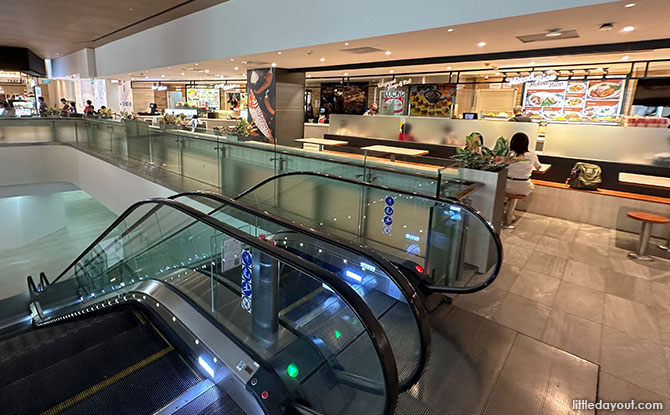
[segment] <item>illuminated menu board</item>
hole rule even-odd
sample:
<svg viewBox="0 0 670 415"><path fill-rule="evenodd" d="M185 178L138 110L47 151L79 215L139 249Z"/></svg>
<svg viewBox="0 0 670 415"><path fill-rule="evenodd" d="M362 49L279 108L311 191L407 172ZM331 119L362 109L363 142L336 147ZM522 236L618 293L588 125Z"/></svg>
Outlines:
<svg viewBox="0 0 670 415"><path fill-rule="evenodd" d="M525 111L532 117L548 120L593 120L597 121L613 119L620 114L625 82L624 80L576 80L574 81L562 81L531 83L527 84L524 92L523 103Z"/></svg>
<svg viewBox="0 0 670 415"><path fill-rule="evenodd" d="M202 108L206 107L210 109L219 109L220 107L219 89L215 88L187 88L187 102L189 106L193 107Z"/></svg>

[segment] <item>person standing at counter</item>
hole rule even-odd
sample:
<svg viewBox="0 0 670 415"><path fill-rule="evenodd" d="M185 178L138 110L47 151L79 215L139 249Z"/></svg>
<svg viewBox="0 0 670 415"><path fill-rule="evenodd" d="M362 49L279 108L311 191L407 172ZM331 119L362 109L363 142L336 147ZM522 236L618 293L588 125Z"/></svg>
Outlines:
<svg viewBox="0 0 670 415"><path fill-rule="evenodd" d="M519 132L513 135L510 141L510 150L515 157L523 158L523 160L511 164L508 168L508 173L505 193L528 196L532 191L534 186L530 179L533 170L541 168L538 156L534 152L530 152L528 148L529 144L529 138L525 133Z"/></svg>
<svg viewBox="0 0 670 415"><path fill-rule="evenodd" d="M364 116L372 116L377 114L378 112L378 105L376 104L372 104L369 108L363 115Z"/></svg>
<svg viewBox="0 0 670 415"><path fill-rule="evenodd" d="M411 133L412 126L408 123L404 123L401 128L401 132L399 135L398 140L400 141L413 142L417 141L416 139Z"/></svg>
<svg viewBox="0 0 670 415"><path fill-rule="evenodd" d="M529 116L525 115L522 107L520 106L516 106L513 108L514 116L507 121L514 122L532 122L532 120Z"/></svg>
<svg viewBox="0 0 670 415"><path fill-rule="evenodd" d="M45 101L44 97L40 96L38 99L39 103L39 114L42 116L46 115L47 109L47 105Z"/></svg>
<svg viewBox="0 0 670 415"><path fill-rule="evenodd" d="M87 100L86 103L87 104L85 108L84 109L84 114L88 116L92 116L96 114L95 113L94 107L91 100Z"/></svg>

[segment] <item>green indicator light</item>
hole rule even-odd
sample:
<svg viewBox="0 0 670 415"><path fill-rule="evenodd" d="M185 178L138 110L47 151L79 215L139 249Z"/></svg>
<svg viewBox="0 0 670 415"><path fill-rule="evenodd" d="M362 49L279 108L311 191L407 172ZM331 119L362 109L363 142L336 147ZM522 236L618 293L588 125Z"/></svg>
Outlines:
<svg viewBox="0 0 670 415"><path fill-rule="evenodd" d="M336 338L339 339L342 335L343 334L339 331L337 330L336 329L334 333Z"/></svg>
<svg viewBox="0 0 670 415"><path fill-rule="evenodd" d="M289 377L294 378L298 376L299 375L299 371L298 366L292 363L287 366L287 375L288 373Z"/></svg>

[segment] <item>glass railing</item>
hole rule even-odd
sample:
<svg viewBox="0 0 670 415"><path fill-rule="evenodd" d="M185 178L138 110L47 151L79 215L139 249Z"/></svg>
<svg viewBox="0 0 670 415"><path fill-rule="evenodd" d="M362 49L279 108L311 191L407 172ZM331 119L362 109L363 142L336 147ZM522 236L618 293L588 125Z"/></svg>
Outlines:
<svg viewBox="0 0 670 415"><path fill-rule="evenodd" d="M44 324L74 313L106 296L129 292L143 280L158 280L176 290L210 316L228 336L257 356L265 369L275 372L295 401L308 403L312 410L324 414L389 414L393 411L398 388L395 361L385 333L370 310L352 288L333 275L274 245L249 235L178 202L163 199L136 203L130 208L52 283L40 292L32 292L37 323Z"/></svg>
<svg viewBox="0 0 670 415"><path fill-rule="evenodd" d="M452 166L442 167L445 161L431 165L423 165L410 159L405 162L390 162L382 158L331 151L310 151L288 145L278 145L262 142L253 137L240 137L217 130L198 130L194 132L175 128L154 127L143 121L119 121L90 118L19 118L15 119L0 119L0 143L49 142L67 142L73 145L85 147L90 151L139 161L219 189L222 194L237 195L261 181L283 173L301 171L315 171L383 185L392 185L403 190L440 198L463 197L477 188L476 184L462 180L462 170Z"/></svg>
<svg viewBox="0 0 670 415"><path fill-rule="evenodd" d="M405 276L391 263L375 253L344 240L303 228L284 220L239 204L228 198L213 194L196 192L170 197L205 213L254 237L263 238L331 272L355 289L377 317L388 336L396 359L401 391L407 390L417 382L425 368L430 352L430 329L426 315L414 289Z"/></svg>
<svg viewBox="0 0 670 415"><path fill-rule="evenodd" d="M295 173L275 177L239 196L236 201L293 221L307 227L353 241L376 251L421 280L423 286L434 291L462 293L477 291L489 285L497 275L502 262L502 244L493 226L474 210L457 201L445 201L397 189L319 173Z"/></svg>

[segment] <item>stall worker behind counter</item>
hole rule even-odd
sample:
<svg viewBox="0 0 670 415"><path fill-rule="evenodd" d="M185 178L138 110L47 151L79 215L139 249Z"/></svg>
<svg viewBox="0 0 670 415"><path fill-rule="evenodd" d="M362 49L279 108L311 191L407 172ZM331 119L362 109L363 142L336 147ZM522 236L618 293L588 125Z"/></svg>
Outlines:
<svg viewBox="0 0 670 415"><path fill-rule="evenodd" d="M525 115L522 107L520 106L515 106L514 108L513 106L514 117L511 118L507 121L514 122L532 122L532 120L529 116Z"/></svg>
<svg viewBox="0 0 670 415"><path fill-rule="evenodd" d="M369 108L363 115L364 116L372 116L377 114L378 112L378 105L376 104L372 104Z"/></svg>

